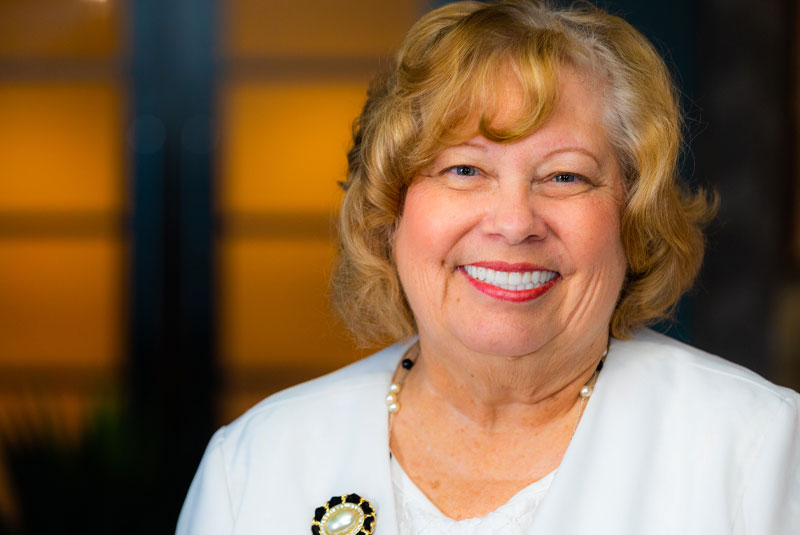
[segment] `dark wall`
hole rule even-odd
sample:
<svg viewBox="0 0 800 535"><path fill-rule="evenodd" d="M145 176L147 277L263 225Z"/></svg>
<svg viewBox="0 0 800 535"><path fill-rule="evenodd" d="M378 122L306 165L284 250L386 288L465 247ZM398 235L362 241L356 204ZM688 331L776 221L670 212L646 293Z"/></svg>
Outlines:
<svg viewBox="0 0 800 535"><path fill-rule="evenodd" d="M792 3L781 0L755 4L741 0L700 2L698 43L699 89L697 98L707 128L695 141L698 175L704 176L720 193L722 203L717 223L712 229L709 253L701 282L701 293L697 299L694 341L699 345L769 376L774 376L777 367L774 343L777 299L787 283L791 268L789 254L793 184L795 176L792 154L794 140L792 78L793 20Z"/></svg>
<svg viewBox="0 0 800 535"><path fill-rule="evenodd" d="M791 378L777 377L777 350L775 346L778 300L791 275L790 249L794 171L792 148L794 141L792 75L794 36L793 4L786 0L774 0L757 5L742 0L663 1L642 3L618 0L605 3L614 11L621 14L653 40L675 70L675 76L683 92L687 117L689 150L682 170L692 184L716 189L721 199L719 216L710 229L706 261L696 288L683 302L675 330L692 344L744 365L774 379L791 382Z"/></svg>

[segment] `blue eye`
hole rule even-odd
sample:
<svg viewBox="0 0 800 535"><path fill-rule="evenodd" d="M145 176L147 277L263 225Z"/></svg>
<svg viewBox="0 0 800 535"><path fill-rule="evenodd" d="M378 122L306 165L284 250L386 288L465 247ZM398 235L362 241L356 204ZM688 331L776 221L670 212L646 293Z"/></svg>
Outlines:
<svg viewBox="0 0 800 535"><path fill-rule="evenodd" d="M461 176L469 177L476 176L478 172L476 167L467 165L458 165L450 168L449 170L455 173L456 175Z"/></svg>
<svg viewBox="0 0 800 535"><path fill-rule="evenodd" d="M572 183L580 181L582 179L579 175L571 173L558 173L552 178L553 182L562 183Z"/></svg>

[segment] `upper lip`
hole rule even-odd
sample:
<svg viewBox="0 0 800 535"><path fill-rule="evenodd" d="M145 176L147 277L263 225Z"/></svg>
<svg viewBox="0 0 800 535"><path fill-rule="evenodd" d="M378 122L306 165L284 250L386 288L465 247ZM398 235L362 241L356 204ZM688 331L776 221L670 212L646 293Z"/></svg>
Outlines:
<svg viewBox="0 0 800 535"><path fill-rule="evenodd" d="M491 269L495 271L508 272L522 272L545 271L556 271L545 267L529 263L519 262L521 263L511 263L500 261L481 261L477 262L473 262L464 265L469 265Z"/></svg>

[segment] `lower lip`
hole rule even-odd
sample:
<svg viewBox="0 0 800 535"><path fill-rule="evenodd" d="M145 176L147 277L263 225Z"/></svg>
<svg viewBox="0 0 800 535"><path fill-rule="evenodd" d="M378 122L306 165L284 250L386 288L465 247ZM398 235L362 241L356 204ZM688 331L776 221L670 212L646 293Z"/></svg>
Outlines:
<svg viewBox="0 0 800 535"><path fill-rule="evenodd" d="M463 268L458 268L473 287L485 294L496 299L512 302L526 302L537 298L549 291L561 278L558 274L551 280L540 286L532 289L522 290L507 290L470 277Z"/></svg>

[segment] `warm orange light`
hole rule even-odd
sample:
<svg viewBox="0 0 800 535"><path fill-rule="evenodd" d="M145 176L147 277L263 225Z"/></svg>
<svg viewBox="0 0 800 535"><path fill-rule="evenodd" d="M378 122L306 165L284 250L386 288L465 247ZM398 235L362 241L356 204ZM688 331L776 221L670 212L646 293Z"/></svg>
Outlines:
<svg viewBox="0 0 800 535"><path fill-rule="evenodd" d="M0 85L0 208L0 212L65 211L117 212L123 205L122 157L123 129L120 90L114 83L20 83Z"/></svg>
<svg viewBox="0 0 800 535"><path fill-rule="evenodd" d="M347 334L335 320L328 304L327 287L334 254L334 246L323 241L277 240L254 240L229 238L221 246L223 300L221 306L223 363L235 367L272 365L314 369L339 367L352 361L365 353L354 351L352 343Z"/></svg>
<svg viewBox="0 0 800 535"><path fill-rule="evenodd" d="M0 240L0 366L29 366L84 367L106 369L116 366L120 361L122 330L122 244L112 239L65 240L58 239L16 240Z"/></svg>
<svg viewBox="0 0 800 535"><path fill-rule="evenodd" d="M97 59L109 58L118 53L124 36L118 6L119 2L84 1L25 1L0 1L0 58L16 59L27 58L49 59L66 58Z"/></svg>
<svg viewBox="0 0 800 535"><path fill-rule="evenodd" d="M223 98L222 197L222 210L243 212L276 211L329 212L340 203L341 193L336 181L344 180L346 168L346 152L350 142L351 126L366 97L366 82L359 83L273 84L231 84Z"/></svg>
<svg viewBox="0 0 800 535"><path fill-rule="evenodd" d="M290 2L255 0L230 0L225 2L227 26L225 30L227 52L234 56L273 56L277 55L298 56L302 55L333 57L340 56L373 57L388 54L398 46L403 36L420 14L424 3L417 0L350 0L333 3L329 0L294 0Z"/></svg>

